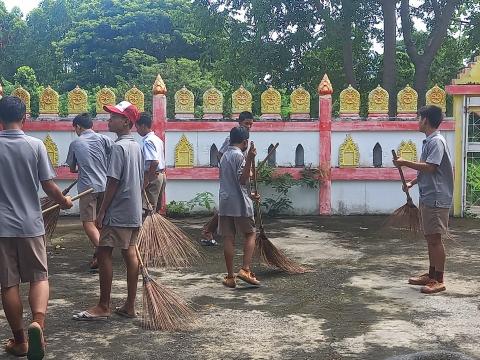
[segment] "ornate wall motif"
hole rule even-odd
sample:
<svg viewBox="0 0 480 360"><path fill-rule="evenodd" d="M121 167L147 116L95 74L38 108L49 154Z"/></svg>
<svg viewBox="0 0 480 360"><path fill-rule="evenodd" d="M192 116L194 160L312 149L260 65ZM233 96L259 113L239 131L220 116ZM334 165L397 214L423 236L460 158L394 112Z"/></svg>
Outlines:
<svg viewBox="0 0 480 360"><path fill-rule="evenodd" d="M203 96L203 110L205 114L223 114L223 94L216 88L212 87L206 91Z"/></svg>
<svg viewBox="0 0 480 360"><path fill-rule="evenodd" d="M26 106L26 110L27 114L31 112L30 101L30 96L29 92L22 87L20 86L13 91L11 95L19 98L23 101Z"/></svg>
<svg viewBox="0 0 480 360"><path fill-rule="evenodd" d="M175 167L180 168L189 168L193 167L194 159L194 153L192 144L188 140L184 134L183 134L175 148Z"/></svg>
<svg viewBox="0 0 480 360"><path fill-rule="evenodd" d="M339 152L339 167L359 167L359 160L360 156L358 146L353 140L350 134L348 134L345 140L340 147Z"/></svg>
<svg viewBox="0 0 480 360"><path fill-rule="evenodd" d="M252 110L252 96L250 92L242 86L239 86L241 87L234 92L233 91L232 98L232 113L235 114L240 113L244 111L248 111L251 112Z"/></svg>
<svg viewBox="0 0 480 360"><path fill-rule="evenodd" d="M340 93L340 114L349 114L358 115L360 111L360 93L350 85Z"/></svg>
<svg viewBox="0 0 480 360"><path fill-rule="evenodd" d="M398 93L397 98L397 114L416 114L417 110L417 106L418 96L417 92L411 87L408 85Z"/></svg>
<svg viewBox="0 0 480 360"><path fill-rule="evenodd" d="M49 133L43 141L44 144L47 150L47 153L51 163L53 167L57 167L58 165L58 161L59 157L58 148L56 144L53 140Z"/></svg>
<svg viewBox="0 0 480 360"><path fill-rule="evenodd" d="M39 104L39 114L47 114L58 115L59 111L59 97L58 93L49 86L44 89L40 95Z"/></svg>
<svg viewBox="0 0 480 360"><path fill-rule="evenodd" d="M426 104L429 105L434 105L439 107L442 108L443 112L446 112L446 92L437 85L436 85L426 92Z"/></svg>
<svg viewBox="0 0 480 360"><path fill-rule="evenodd" d="M125 100L136 106L139 111L142 112L144 111L144 104L145 104L144 100L144 96L143 92L139 90L136 86L132 86L134 87L132 88L125 93Z"/></svg>
<svg viewBox="0 0 480 360"><path fill-rule="evenodd" d="M82 89L77 85L75 89L74 89L68 93L68 114L80 114L88 111L88 97L86 91Z"/></svg>
<svg viewBox="0 0 480 360"><path fill-rule="evenodd" d="M262 114L281 114L281 96L279 92L271 86L267 90L262 93L261 98L261 110Z"/></svg>
<svg viewBox="0 0 480 360"><path fill-rule="evenodd" d="M310 107L311 97L308 91L301 86L294 90L290 96L291 108L291 114L310 114Z"/></svg>
<svg viewBox="0 0 480 360"><path fill-rule="evenodd" d="M402 141L399 146L397 151L397 155L402 158L409 161L417 161L417 152L416 145L410 140L406 141Z"/></svg>
<svg viewBox="0 0 480 360"><path fill-rule="evenodd" d="M378 85L376 89L372 90L369 94L369 114L383 114L387 115L389 108L389 96L388 92L379 85Z"/></svg>
<svg viewBox="0 0 480 360"><path fill-rule="evenodd" d="M166 95L167 93L167 89L165 84L161 76L158 74L152 88L153 95Z"/></svg>
<svg viewBox="0 0 480 360"><path fill-rule="evenodd" d="M175 114L194 114L194 94L184 86L179 90L175 94Z"/></svg>
<svg viewBox="0 0 480 360"><path fill-rule="evenodd" d="M96 110L97 114L105 114L106 112L103 108L104 106L109 105L115 105L116 103L116 97L114 93L110 88L104 87L103 89L99 90L96 96Z"/></svg>
<svg viewBox="0 0 480 360"><path fill-rule="evenodd" d="M318 91L319 95L329 95L333 94L333 88L331 83L327 75L326 73L319 84Z"/></svg>

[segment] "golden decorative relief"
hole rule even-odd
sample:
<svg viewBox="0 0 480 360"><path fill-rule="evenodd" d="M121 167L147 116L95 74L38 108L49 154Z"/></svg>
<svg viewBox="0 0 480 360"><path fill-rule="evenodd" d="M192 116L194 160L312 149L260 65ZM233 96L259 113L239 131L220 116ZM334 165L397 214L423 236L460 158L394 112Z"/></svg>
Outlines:
<svg viewBox="0 0 480 360"><path fill-rule="evenodd" d="M236 114L244 111L248 111L251 112L252 110L252 94L242 86L239 86L241 87L234 92L233 91L232 98L232 113Z"/></svg>
<svg viewBox="0 0 480 360"><path fill-rule="evenodd" d="M68 93L68 114L79 114L84 113L88 111L88 97L86 91L82 89L77 85L75 89L74 89Z"/></svg>
<svg viewBox="0 0 480 360"><path fill-rule="evenodd" d="M262 114L281 114L281 96L279 92L271 86L267 90L262 93L261 98L261 110Z"/></svg>
<svg viewBox="0 0 480 360"><path fill-rule="evenodd" d="M397 151L397 155L402 158L409 161L417 161L417 152L416 145L410 140L406 141L402 141Z"/></svg>
<svg viewBox="0 0 480 360"><path fill-rule="evenodd" d="M59 154L58 153L58 148L57 146L50 135L49 133L43 141L44 144L46 148L48 156L53 167L57 167L58 165Z"/></svg>
<svg viewBox="0 0 480 360"><path fill-rule="evenodd" d="M96 110L97 114L104 114L108 113L103 109L104 106L109 105L115 105L116 103L116 97L114 93L110 88L104 87L103 89L99 90L96 96Z"/></svg>
<svg viewBox="0 0 480 360"><path fill-rule="evenodd" d="M402 114L416 114L417 110L417 106L418 96L417 92L409 85L408 85L398 93L397 98L397 113Z"/></svg>
<svg viewBox="0 0 480 360"><path fill-rule="evenodd" d="M30 101L30 96L29 92L22 87L18 87L12 92L11 96L15 96L21 99L22 101L25 105L27 114L31 112Z"/></svg>
<svg viewBox="0 0 480 360"><path fill-rule="evenodd" d="M339 152L339 167L359 167L359 160L360 156L358 146L353 140L350 134L348 134L345 140L340 147Z"/></svg>
<svg viewBox="0 0 480 360"><path fill-rule="evenodd" d="M333 88L331 83L327 74L325 74L321 81L319 85L318 90L319 95L329 95L333 94Z"/></svg>
<svg viewBox="0 0 480 360"><path fill-rule="evenodd" d="M452 81L455 85L479 84L480 84L480 56L476 56L473 62L469 63L467 67L466 67L458 74L457 78Z"/></svg>
<svg viewBox="0 0 480 360"><path fill-rule="evenodd" d="M178 114L193 114L194 112L194 94L184 86L183 88L176 92L174 97L175 99L175 113Z"/></svg>
<svg viewBox="0 0 480 360"><path fill-rule="evenodd" d="M389 96L388 92L379 85L378 85L376 89L372 90L369 94L369 114L388 114L389 106Z"/></svg>
<svg viewBox="0 0 480 360"><path fill-rule="evenodd" d="M155 81L153 85L152 92L153 90L153 95L166 95L167 93L167 89L165 84L160 74L158 74Z"/></svg>
<svg viewBox="0 0 480 360"><path fill-rule="evenodd" d="M290 96L291 104L291 114L310 114L310 102L311 98L309 92L301 86L294 90Z"/></svg>
<svg viewBox="0 0 480 360"><path fill-rule="evenodd" d="M144 96L143 92L139 90L136 86L132 86L134 87L132 88L125 93L125 100L136 106L139 111L142 112L144 111Z"/></svg>
<svg viewBox="0 0 480 360"><path fill-rule="evenodd" d="M444 111L442 112L446 112L446 92L437 85L434 86L434 87L427 91L426 96L426 104L429 105L434 105L439 107Z"/></svg>
<svg viewBox="0 0 480 360"><path fill-rule="evenodd" d="M192 168L194 160L194 153L192 144L191 144L183 133L182 136L177 144L175 148L175 168Z"/></svg>
<svg viewBox="0 0 480 360"><path fill-rule="evenodd" d="M340 93L340 114L359 114L360 110L360 93L350 85Z"/></svg>
<svg viewBox="0 0 480 360"><path fill-rule="evenodd" d="M203 98L203 110L205 114L223 114L223 94L218 90L213 87L204 92Z"/></svg>
<svg viewBox="0 0 480 360"><path fill-rule="evenodd" d="M49 86L43 90L40 96L39 103L39 114L50 114L57 115L59 111L59 97L58 93Z"/></svg>

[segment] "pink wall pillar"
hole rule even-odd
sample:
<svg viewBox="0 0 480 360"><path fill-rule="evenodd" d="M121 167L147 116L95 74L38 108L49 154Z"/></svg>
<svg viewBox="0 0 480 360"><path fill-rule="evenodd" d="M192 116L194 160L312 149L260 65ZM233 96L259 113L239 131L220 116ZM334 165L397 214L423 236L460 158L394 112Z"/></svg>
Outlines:
<svg viewBox="0 0 480 360"><path fill-rule="evenodd" d="M319 169L321 170L323 177L319 180L321 181L319 191L319 211L320 215L331 215L331 134L332 112L332 96L333 90L327 75L325 75L319 86L319 136L320 140Z"/></svg>
<svg viewBox="0 0 480 360"><path fill-rule="evenodd" d="M153 123L152 127L156 135L162 139L165 145L165 133L167 122L167 100L166 95L162 94L153 95L152 107L153 111L152 115ZM161 202L161 208L160 212L165 215L166 211L166 195L165 190ZM164 146L164 152L166 147Z"/></svg>

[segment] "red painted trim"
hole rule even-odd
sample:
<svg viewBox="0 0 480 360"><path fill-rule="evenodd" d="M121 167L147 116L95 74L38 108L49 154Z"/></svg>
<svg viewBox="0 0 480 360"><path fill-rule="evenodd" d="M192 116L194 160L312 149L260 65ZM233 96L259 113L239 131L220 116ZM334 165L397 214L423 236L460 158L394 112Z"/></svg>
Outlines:
<svg viewBox="0 0 480 360"><path fill-rule="evenodd" d="M332 122L332 131L336 132L371 131L379 132L394 131L418 131L418 121L377 121L373 120L359 121L350 121L340 120ZM451 120L446 120L441 124L440 129L447 131L455 131L455 121Z"/></svg>
<svg viewBox="0 0 480 360"><path fill-rule="evenodd" d="M28 121L25 122L23 128L24 131L54 131L73 132L72 122L69 118L69 120L37 121L38 120ZM96 131L108 131L108 123L105 121L95 120L94 122L93 129Z"/></svg>
<svg viewBox="0 0 480 360"><path fill-rule="evenodd" d="M320 169L331 169L331 128L332 120L331 116L332 110L332 100L331 95L323 95L319 97L319 139L320 143L319 148L319 159ZM329 171L326 179L321 182L319 190L319 215L331 215L331 175Z"/></svg>
<svg viewBox="0 0 480 360"><path fill-rule="evenodd" d="M160 94L158 95L154 95L152 104L153 110L153 129L155 132L155 134L161 138L165 145L165 134L167 121L167 99L165 95ZM160 213L165 214L166 212L166 206L167 200L165 190L163 196L161 200L161 206ZM164 146L164 154L165 150L166 146Z"/></svg>
<svg viewBox="0 0 480 360"><path fill-rule="evenodd" d="M480 85L447 85L446 88L447 93L453 95L480 95Z"/></svg>
<svg viewBox="0 0 480 360"><path fill-rule="evenodd" d="M175 122L169 121L166 126L167 131L189 132L229 132L231 128L237 125L237 121L224 122L226 121L212 122L199 121L195 120L196 121ZM312 132L318 131L318 121L304 122L293 122L277 121L275 122L259 121L254 124L252 131L255 132L289 132L293 131Z"/></svg>
<svg viewBox="0 0 480 360"><path fill-rule="evenodd" d="M366 181L364 180L373 181L400 181L400 176L397 168L393 167L388 168L331 168L332 180L337 181ZM404 174L406 179L409 180L415 178L417 174L414 170L404 168Z"/></svg>
<svg viewBox="0 0 480 360"><path fill-rule="evenodd" d="M57 175L56 179L63 180L73 180L77 179L77 174L75 173L71 173L69 168L65 166L61 166L63 167L59 167L55 168L55 171Z"/></svg>

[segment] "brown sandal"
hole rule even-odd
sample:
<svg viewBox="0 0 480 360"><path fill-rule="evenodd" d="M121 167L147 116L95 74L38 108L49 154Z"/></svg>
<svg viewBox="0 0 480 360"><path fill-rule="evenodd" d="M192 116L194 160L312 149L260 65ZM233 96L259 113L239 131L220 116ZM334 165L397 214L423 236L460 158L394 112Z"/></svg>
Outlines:
<svg viewBox="0 0 480 360"><path fill-rule="evenodd" d="M13 340L15 339L8 339L6 344L4 348L6 352L14 356L19 357L23 357L27 355L28 343L18 344ZM18 347L22 346L23 344L25 348L26 349L19 349Z"/></svg>

